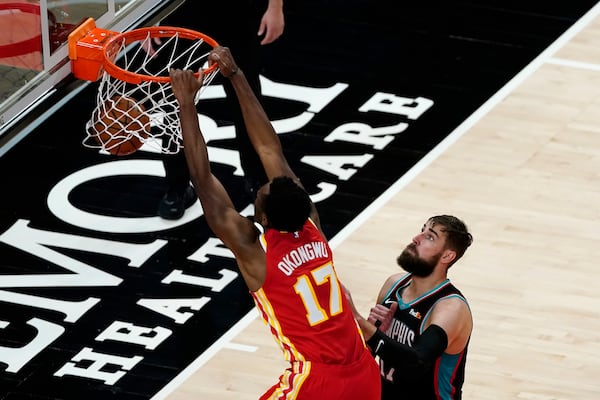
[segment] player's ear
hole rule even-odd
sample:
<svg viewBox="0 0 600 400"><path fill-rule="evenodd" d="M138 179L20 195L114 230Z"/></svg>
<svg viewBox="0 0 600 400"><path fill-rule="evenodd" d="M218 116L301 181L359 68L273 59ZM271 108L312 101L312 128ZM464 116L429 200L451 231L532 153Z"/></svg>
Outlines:
<svg viewBox="0 0 600 400"><path fill-rule="evenodd" d="M456 258L456 251L450 249L446 249L442 255L442 259L444 263L449 264Z"/></svg>
<svg viewBox="0 0 600 400"><path fill-rule="evenodd" d="M267 217L265 213L264 212L262 212L259 218L259 222L263 227L267 227L269 222Z"/></svg>

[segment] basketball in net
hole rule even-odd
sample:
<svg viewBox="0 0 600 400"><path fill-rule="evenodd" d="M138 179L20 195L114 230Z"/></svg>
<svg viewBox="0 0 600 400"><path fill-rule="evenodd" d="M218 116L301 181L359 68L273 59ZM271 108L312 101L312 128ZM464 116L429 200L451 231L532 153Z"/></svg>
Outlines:
<svg viewBox="0 0 600 400"><path fill-rule="evenodd" d="M134 99L124 96L115 96L106 100L102 105L94 110L91 121L87 127L88 133L100 146L111 154L120 156L132 154L142 146L150 131L150 118L145 112L143 105L138 103Z"/></svg>
<svg viewBox="0 0 600 400"><path fill-rule="evenodd" d="M157 26L140 28L124 32L118 32L97 28L93 19L89 18L69 35L69 55L73 74L79 79L98 82L96 106L86 126L87 135L83 142L85 146L104 150L117 155L131 154L143 145L162 153L177 153L184 147L178 115L179 106L171 88L169 69L174 68L194 71L197 77L200 68L204 74L202 87L194 100L198 102L201 91L210 83L218 71L217 65L208 63L208 55L218 44L214 39L200 32L178 27Z"/></svg>

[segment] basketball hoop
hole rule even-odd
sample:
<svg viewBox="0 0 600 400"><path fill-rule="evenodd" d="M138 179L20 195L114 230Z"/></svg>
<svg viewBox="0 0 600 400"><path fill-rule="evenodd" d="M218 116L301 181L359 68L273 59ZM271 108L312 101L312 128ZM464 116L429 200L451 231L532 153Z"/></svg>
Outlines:
<svg viewBox="0 0 600 400"><path fill-rule="evenodd" d="M83 141L84 146L109 151L122 142L133 140L150 146L163 153L177 153L184 147L178 117L179 106L170 86L169 68L204 70L204 84L194 100L197 104L202 89L210 83L218 71L216 64L208 66L208 54L218 43L209 36L193 30L175 27L144 27L121 33L97 28L93 19L89 18L69 35L69 54L72 72L76 78L99 83L95 109L86 126L86 137ZM103 126L114 126L108 118L112 115L123 115L139 117L139 122L128 126L145 127L150 120L149 129L132 129L116 134L103 130ZM106 109L107 104L133 104L135 112L119 109L114 113ZM117 102L116 98L125 98L129 102Z"/></svg>

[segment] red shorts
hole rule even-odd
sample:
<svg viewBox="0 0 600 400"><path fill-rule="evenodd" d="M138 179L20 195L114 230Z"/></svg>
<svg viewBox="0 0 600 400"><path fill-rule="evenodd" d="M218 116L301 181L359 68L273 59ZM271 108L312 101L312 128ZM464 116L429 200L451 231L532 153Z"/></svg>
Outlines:
<svg viewBox="0 0 600 400"><path fill-rule="evenodd" d="M315 400L319 399L336 400L381 400L381 381L379 367L369 351L366 348L359 361L349 365L334 365L306 362L296 362L280 376L279 381L260 397L260 400Z"/></svg>

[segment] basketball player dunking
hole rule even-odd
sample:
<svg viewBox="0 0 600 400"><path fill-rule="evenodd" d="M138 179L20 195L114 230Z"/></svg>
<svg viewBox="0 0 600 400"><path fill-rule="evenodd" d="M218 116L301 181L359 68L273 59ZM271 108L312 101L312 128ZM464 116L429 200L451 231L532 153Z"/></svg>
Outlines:
<svg viewBox="0 0 600 400"><path fill-rule="evenodd" d="M377 365L367 348L357 325L334 268L331 251L321 231L319 219L315 206L285 159L279 140L265 112L227 48L217 47L210 53L209 62L217 63L222 75L230 80L235 89L251 141L262 163L269 180L257 193L254 221L240 215L223 186L211 172L205 141L200 130L194 98L202 83L202 76L197 80L191 71L171 70L171 80L174 93L180 105L180 120L184 143L184 150L194 186L203 208L207 223L213 231L234 254L242 275L266 324L280 346L289 365L277 382L260 399L277 399L380 400L381 384Z"/></svg>

